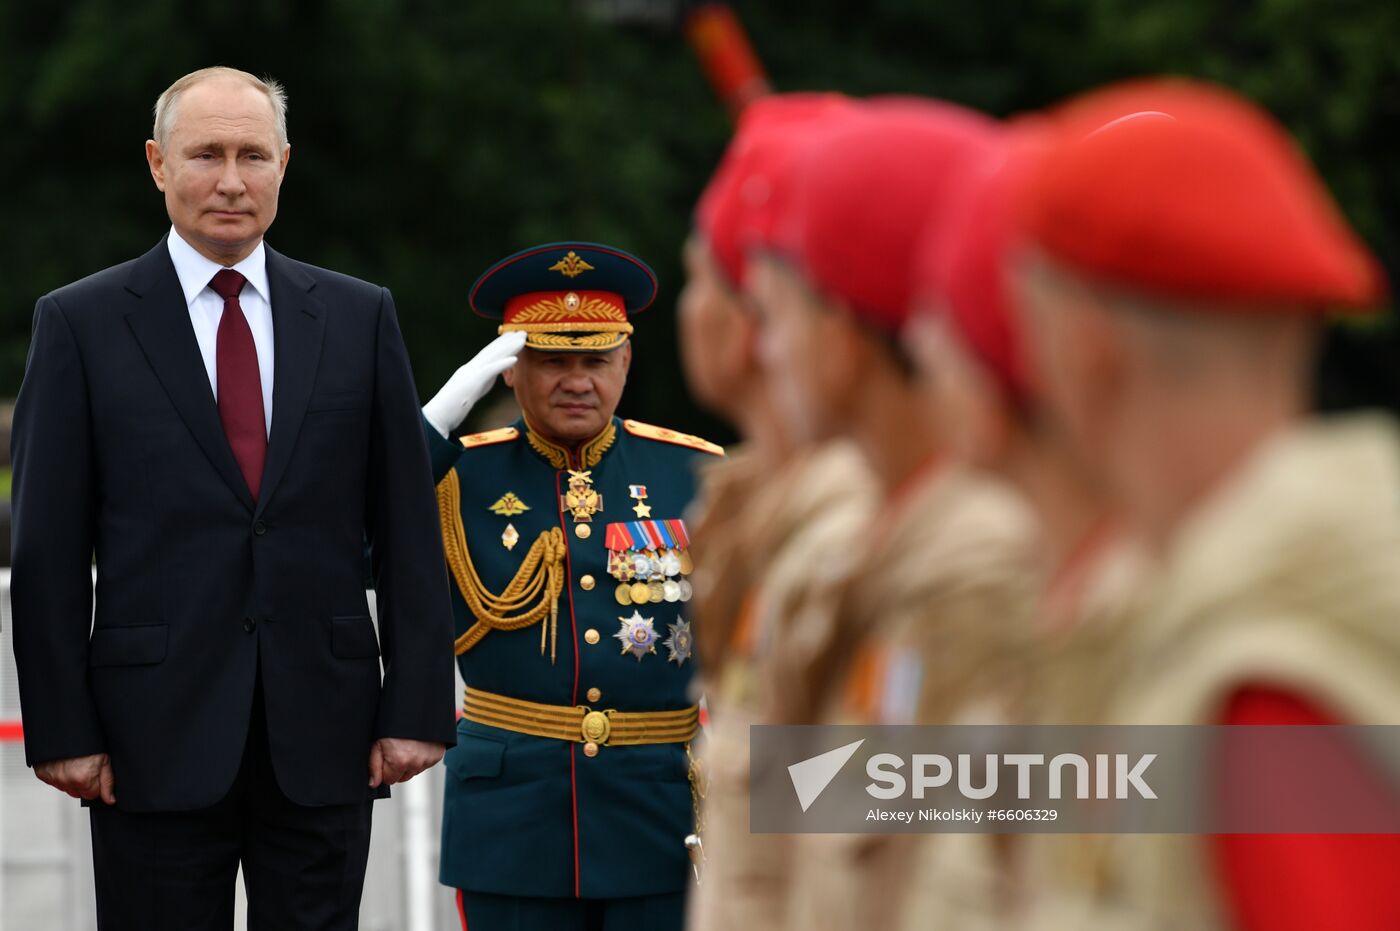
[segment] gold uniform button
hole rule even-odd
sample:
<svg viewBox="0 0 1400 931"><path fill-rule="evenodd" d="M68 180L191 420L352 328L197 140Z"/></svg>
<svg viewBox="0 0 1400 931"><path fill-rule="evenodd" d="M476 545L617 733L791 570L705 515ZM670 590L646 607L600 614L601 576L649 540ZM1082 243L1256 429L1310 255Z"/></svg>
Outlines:
<svg viewBox="0 0 1400 931"><path fill-rule="evenodd" d="M601 699L601 693L600 689L595 687L588 689L586 694L587 700L592 703L597 702Z"/></svg>
<svg viewBox="0 0 1400 931"><path fill-rule="evenodd" d="M591 629L585 630L584 638L587 643L591 645L599 643L600 637L599 632L595 629Z"/></svg>
<svg viewBox="0 0 1400 931"><path fill-rule="evenodd" d="M580 587L585 591L592 591L595 587L595 578L591 575L583 575L579 581Z"/></svg>
<svg viewBox="0 0 1400 931"><path fill-rule="evenodd" d="M592 742L588 742L584 744L583 749L584 754L588 757L594 757L599 753L599 748L597 744Z"/></svg>
<svg viewBox="0 0 1400 931"><path fill-rule="evenodd" d="M585 523L579 523L575 525L575 534L580 539L588 539L591 534L591 528L589 524Z"/></svg>

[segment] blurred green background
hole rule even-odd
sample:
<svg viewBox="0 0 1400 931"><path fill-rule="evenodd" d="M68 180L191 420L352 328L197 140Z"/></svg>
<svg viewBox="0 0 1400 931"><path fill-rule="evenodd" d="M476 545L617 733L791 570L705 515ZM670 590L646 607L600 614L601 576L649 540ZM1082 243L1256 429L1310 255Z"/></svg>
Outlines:
<svg viewBox="0 0 1400 931"><path fill-rule="evenodd" d="M217 62L276 77L289 89L292 158L270 243L291 256L390 286L425 397L494 333L466 309L466 290L483 267L526 244L565 238L599 239L634 251L654 264L662 283L660 300L639 322L637 363L622 412L727 440L726 430L692 407L678 371L673 318L681 248L697 194L725 145L730 123L678 28L686 4L638 0L321 0L24 2L0 0L0 171L7 182L0 245L0 399L18 391L34 301L50 289L148 250L169 226L143 160L153 100L179 74ZM934 94L1003 115L1041 106L1109 79L1157 71L1201 75L1239 88L1280 115L1315 158L1347 213L1395 274L1400 268L1400 7L1394 0L1259 0L983 0L975 4L901 0L734 4L776 88ZM1334 330L1320 384L1327 405L1400 404L1395 328L1388 319Z"/></svg>

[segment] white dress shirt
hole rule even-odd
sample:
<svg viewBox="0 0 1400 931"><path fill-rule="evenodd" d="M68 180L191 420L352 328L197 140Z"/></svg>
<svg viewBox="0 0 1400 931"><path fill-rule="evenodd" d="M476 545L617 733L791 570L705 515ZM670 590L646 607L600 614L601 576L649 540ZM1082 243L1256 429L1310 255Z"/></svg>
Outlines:
<svg viewBox="0 0 1400 931"><path fill-rule="evenodd" d="M214 275L224 267L201 255L172 228L167 239L168 249L184 294L194 331L216 401L218 394L217 369L217 332L223 312L223 300L209 285ZM260 241L251 255L231 267L247 279L239 298L239 303L253 335L260 374L266 428L271 433L274 363L274 335L269 284L266 269L264 244Z"/></svg>

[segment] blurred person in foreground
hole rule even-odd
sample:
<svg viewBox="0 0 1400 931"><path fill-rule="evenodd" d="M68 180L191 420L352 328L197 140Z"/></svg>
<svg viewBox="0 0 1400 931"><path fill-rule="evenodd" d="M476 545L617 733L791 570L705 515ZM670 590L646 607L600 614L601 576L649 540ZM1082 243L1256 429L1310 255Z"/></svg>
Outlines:
<svg viewBox="0 0 1400 931"><path fill-rule="evenodd" d="M1007 490L967 472L941 445L897 336L910 311L912 264L917 236L952 193L947 183L964 163L991 152L995 125L980 114L932 101L867 101L860 116L845 122L803 153L770 238L748 266L760 319L762 355L790 423L809 442L849 436L861 452L879 489L876 510L830 571L832 581L824 614L802 619L813 635L817 621L830 625L821 653L810 661L810 705L800 710L802 723L946 723L982 717L980 706L1003 686L1000 664L1028 609L1029 519ZM903 918L913 885L940 879L916 873L911 835L802 835L794 839L794 874L785 926L796 928L892 927Z"/></svg>
<svg viewBox="0 0 1400 931"><path fill-rule="evenodd" d="M1329 309L1374 307L1384 295L1381 274L1287 134L1259 109L1223 90L1188 82L1152 81L1103 90L1053 113L1054 138L1019 192L1017 214L1027 242L1014 267L1043 396L1082 457L1101 470L1115 506L1152 552L1154 581L1127 618L1112 658L1086 653L1081 677L1065 676L1060 687L1080 693L1045 696L1086 712L1082 724L1400 724L1400 437L1390 419L1373 413L1324 419L1309 414L1310 374L1323 316ZM1081 836L1030 902L1028 921L1040 927L1381 929L1400 924L1400 837L1393 835L1131 835ZM1285 810L1310 800L1237 782L1227 754L1207 774L1219 805L1248 796ZM1358 748L1343 746L1338 761L1355 790L1395 802L1395 787Z"/></svg>
<svg viewBox="0 0 1400 931"><path fill-rule="evenodd" d="M1141 584L1142 558L1134 541L1112 516L1112 502L1090 463L1083 461L1044 407L1027 362L1024 328L1015 308L1005 260L1017 243L1012 199L1042 146L1034 122L1008 123L993 154L966 166L954 183L957 195L921 238L914 268L914 310L902 333L927 399L927 414L953 455L1004 480L1022 496L1036 519L1034 622L1025 643L1003 658L1012 671L1002 695L1009 723L1067 723L1082 713L1046 700L1063 689L1058 675L1091 676L1101 668L1080 658L1085 650L1101 652ZM921 841L919 872L941 880L918 885L909 913L919 921L955 928L1003 927L1027 871L1062 847L1066 838L1047 834L1030 841L1013 835L947 837L935 835Z"/></svg>
<svg viewBox="0 0 1400 931"><path fill-rule="evenodd" d="M705 468L695 506L692 532L697 563L695 617L706 638L698 643L709 717L704 763L708 783L702 808L704 864L701 882L692 899L689 928L780 927L790 863L790 837L749 832L749 727L793 720L794 708L809 708L798 692L807 685L803 659L822 647L801 628L803 606L819 596L825 578L870 517L873 487L863 461L848 440L803 445L781 411L758 355L759 320L746 294L747 246L770 216L776 186L791 182L790 166L806 144L852 113L853 102L836 94L792 94L766 98L748 106L725 156L698 203L695 229L684 249L687 280L679 302L681 357L695 399L733 424L743 438L743 446Z"/></svg>
<svg viewBox="0 0 1400 931"><path fill-rule="evenodd" d="M682 927L691 874L686 843L697 802L692 786L690 742L698 730L698 709L691 695L695 637L688 614L694 564L683 514L693 495L695 466L724 452L706 440L615 416L632 360L631 318L653 303L657 285L651 269L637 257L605 245L568 241L537 246L507 257L484 272L470 291L472 309L500 322L501 336L449 379L422 411L438 484L442 540L452 579L459 668L467 689L455 746L447 755L439 879L457 890L461 921L470 931L676 930ZM449 440L449 436L502 371L523 413L513 426Z"/></svg>
<svg viewBox="0 0 1400 931"><path fill-rule="evenodd" d="M148 254L41 297L14 423L14 630L28 760L42 780L90 803L98 924L102 929L229 929L233 926L235 876L242 865L251 929L355 929L369 845L372 801L439 760L454 731L444 692L451 687L450 613L417 396L392 301L386 289L286 258L265 244L289 157L282 88L231 68L212 68L184 76L160 96L146 154L173 228ZM370 616L363 582L365 540L371 549L379 631Z"/></svg>

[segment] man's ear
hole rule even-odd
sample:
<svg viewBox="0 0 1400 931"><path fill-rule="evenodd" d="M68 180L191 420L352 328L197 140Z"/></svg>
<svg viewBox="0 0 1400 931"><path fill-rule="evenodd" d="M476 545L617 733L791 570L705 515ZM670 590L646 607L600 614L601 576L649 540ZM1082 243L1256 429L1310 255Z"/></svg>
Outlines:
<svg viewBox="0 0 1400 931"><path fill-rule="evenodd" d="M165 191L165 162L164 155L158 144L153 140L147 140L145 144L145 150L149 168L154 181L158 189L163 192Z"/></svg>
<svg viewBox="0 0 1400 931"><path fill-rule="evenodd" d="M515 385L516 366L520 364L518 360L516 365L505 370L502 374L502 379L506 386L514 389Z"/></svg>

